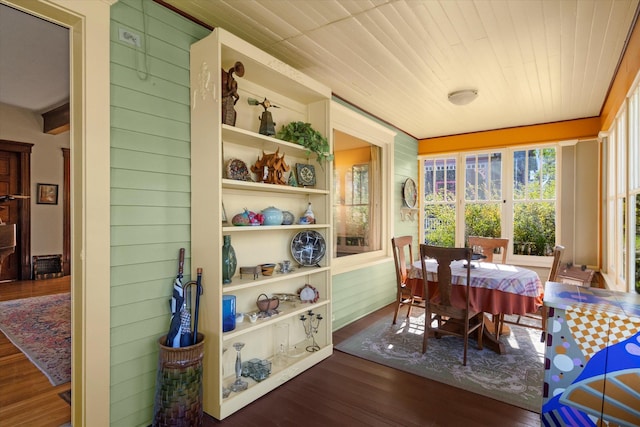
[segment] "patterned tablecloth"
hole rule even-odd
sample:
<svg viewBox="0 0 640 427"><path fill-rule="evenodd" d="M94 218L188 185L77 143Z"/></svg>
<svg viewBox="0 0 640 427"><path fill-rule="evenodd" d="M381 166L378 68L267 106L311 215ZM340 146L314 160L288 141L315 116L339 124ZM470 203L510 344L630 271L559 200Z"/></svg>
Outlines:
<svg viewBox="0 0 640 427"><path fill-rule="evenodd" d="M490 289L528 297L539 297L543 295L544 291L543 285L537 273L531 270L511 265L507 265L484 262L472 262L471 281L471 287ZM454 261L451 266L452 274L452 281L456 284L466 284L466 269L464 261ZM437 262L434 260L428 260L426 264L427 266L428 280L432 282L437 282ZM408 274L410 279L422 279L422 269L420 260L414 262Z"/></svg>

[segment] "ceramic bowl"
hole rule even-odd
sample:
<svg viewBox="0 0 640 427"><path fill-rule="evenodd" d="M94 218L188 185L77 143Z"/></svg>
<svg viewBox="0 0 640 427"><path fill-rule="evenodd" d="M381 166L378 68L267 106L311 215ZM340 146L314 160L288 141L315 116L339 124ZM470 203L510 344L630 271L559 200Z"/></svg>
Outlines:
<svg viewBox="0 0 640 427"><path fill-rule="evenodd" d="M271 276L273 273L275 268L275 264L262 264L261 267L262 274L265 276Z"/></svg>
<svg viewBox="0 0 640 427"><path fill-rule="evenodd" d="M267 226L270 225L281 225L283 222L283 211L272 206L261 211L264 218L263 225Z"/></svg>
<svg viewBox="0 0 640 427"><path fill-rule="evenodd" d="M287 211L283 211L282 213L283 215L283 219L282 224L285 225L289 225L293 224L295 220L295 216L291 212Z"/></svg>

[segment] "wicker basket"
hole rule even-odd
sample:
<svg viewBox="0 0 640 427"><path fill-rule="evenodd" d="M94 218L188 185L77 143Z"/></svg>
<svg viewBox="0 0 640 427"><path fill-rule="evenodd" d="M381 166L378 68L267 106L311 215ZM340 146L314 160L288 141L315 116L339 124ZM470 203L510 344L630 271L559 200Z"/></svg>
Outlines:
<svg viewBox="0 0 640 427"><path fill-rule="evenodd" d="M161 337L158 341L160 347L156 386L156 392L154 406L153 426L201 426L203 422L203 415L202 398L203 394L202 381L203 375L204 335L198 332L197 344L191 346L176 348L165 346L166 340L166 335Z"/></svg>

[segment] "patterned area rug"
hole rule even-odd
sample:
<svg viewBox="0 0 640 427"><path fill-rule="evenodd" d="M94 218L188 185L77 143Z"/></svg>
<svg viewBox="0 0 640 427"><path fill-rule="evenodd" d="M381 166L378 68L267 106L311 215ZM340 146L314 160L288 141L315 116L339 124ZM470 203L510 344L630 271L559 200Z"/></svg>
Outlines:
<svg viewBox="0 0 640 427"><path fill-rule="evenodd" d="M70 293L62 293L53 295L0 302L0 329L14 345L24 353L45 375L54 386L69 382L71 378L71 336Z"/></svg>
<svg viewBox="0 0 640 427"><path fill-rule="evenodd" d="M426 355L421 353L424 327L424 310L413 309L409 322L404 322L399 318L396 325L391 324L392 317L380 320L361 332L337 345L337 350L381 364L457 387L535 412L540 413L544 375L544 345L540 342L540 331L511 325L511 333L508 337L502 336L501 340L505 345L506 354L500 355L486 348L478 351L476 340L469 340L466 367L462 365L463 349L462 339L454 336L448 336L437 339L429 339Z"/></svg>

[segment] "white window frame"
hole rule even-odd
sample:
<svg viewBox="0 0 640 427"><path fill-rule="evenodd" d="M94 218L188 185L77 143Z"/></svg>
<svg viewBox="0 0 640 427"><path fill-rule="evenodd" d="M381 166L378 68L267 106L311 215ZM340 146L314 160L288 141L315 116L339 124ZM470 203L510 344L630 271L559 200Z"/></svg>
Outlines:
<svg viewBox="0 0 640 427"><path fill-rule="evenodd" d="M393 171L393 151L396 132L393 131L355 111L332 100L331 105L331 140L335 130L351 135L376 146L380 147L381 173L381 216L380 220L381 228L381 249L342 257L336 257L332 246L331 250L332 262L332 274L336 275L362 268L369 265L387 261L392 255L390 245L390 239L393 233L393 218L391 186ZM333 181L333 173L331 175Z"/></svg>
<svg viewBox="0 0 640 427"><path fill-rule="evenodd" d="M635 253L637 249L635 245L636 232L635 211L635 199L640 197L640 75L639 72L625 99L608 130L601 132L600 139L606 141L606 167L603 172L604 210L605 222L603 226L603 236L606 256L602 274L607 288L635 293ZM626 200L626 207L623 212L622 200ZM626 219L626 229L623 236L623 223Z"/></svg>
<svg viewBox="0 0 640 427"><path fill-rule="evenodd" d="M555 148L556 152L556 241L561 243L561 214L560 210L561 190L561 167L562 163L560 143L545 143L501 148L444 153L433 155L419 156L419 176L420 182L424 182L424 170L423 163L425 159L433 159L456 158L456 216L455 245L461 248L465 243L464 213L465 209L465 158L469 155L479 155L495 153L502 153L502 196L504 201L501 211L502 224L501 228L502 236L510 239L507 262L511 264L536 267L549 267L552 261L551 257L543 256L513 255L513 219L512 215L513 209L513 152L518 151L526 151L534 149ZM420 203L420 240L424 235L424 194L421 192Z"/></svg>

